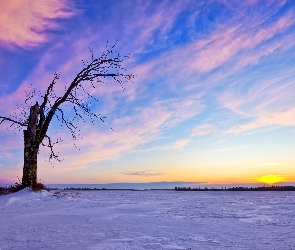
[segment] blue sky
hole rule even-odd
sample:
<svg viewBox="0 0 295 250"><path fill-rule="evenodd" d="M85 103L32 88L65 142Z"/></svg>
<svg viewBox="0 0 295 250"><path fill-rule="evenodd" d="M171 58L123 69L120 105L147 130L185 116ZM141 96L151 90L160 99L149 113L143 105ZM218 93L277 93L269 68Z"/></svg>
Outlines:
<svg viewBox="0 0 295 250"><path fill-rule="evenodd" d="M0 115L12 116L16 106L22 103L31 84L37 91L43 92L51 81L55 72L61 72L57 90L59 94L83 67L81 59L91 59L90 47L98 57L106 47L107 41L110 46L116 43L116 52L132 57L124 63L127 71L137 76L134 82L125 83L125 92L117 83L100 84L93 93L100 101L92 106L94 111L106 117L114 131L103 123L91 124L81 124L81 137L76 140L77 149L73 144L70 133L65 128L59 129L59 121L52 121L49 135L63 138L63 142L56 149L64 162L53 162L54 167L47 161L49 152L42 148L39 155L38 176L44 183L97 183L174 181L220 183L256 183L263 175L277 176L281 182L295 182L295 58L295 1L229 1L223 0L201 1L56 1L13 0L0 2ZM22 132L15 131L7 121L0 125L0 182L5 183L14 181L22 174L23 144ZM63 107L70 113L70 107Z"/></svg>

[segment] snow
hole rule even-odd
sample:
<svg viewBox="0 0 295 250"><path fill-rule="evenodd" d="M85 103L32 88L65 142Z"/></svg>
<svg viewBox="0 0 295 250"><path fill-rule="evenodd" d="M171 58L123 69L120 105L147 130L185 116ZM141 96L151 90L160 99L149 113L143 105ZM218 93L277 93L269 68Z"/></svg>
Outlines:
<svg viewBox="0 0 295 250"><path fill-rule="evenodd" d="M110 191L44 191L40 193L33 193L28 189L12 194L0 196L0 250L25 249L86 249L90 250L101 249L172 249L272 249L280 250L289 249L295 249L295 222L294 218L295 206L295 192L187 192L165 191L126 191L122 190Z"/></svg>

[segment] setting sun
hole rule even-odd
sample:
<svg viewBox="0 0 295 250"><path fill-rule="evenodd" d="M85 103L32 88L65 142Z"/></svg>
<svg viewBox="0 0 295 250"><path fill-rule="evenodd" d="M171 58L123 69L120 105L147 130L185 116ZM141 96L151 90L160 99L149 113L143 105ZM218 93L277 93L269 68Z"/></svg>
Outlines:
<svg viewBox="0 0 295 250"><path fill-rule="evenodd" d="M266 176L261 176L259 179L259 181L270 185L275 183L282 182L284 179L284 177L277 175L264 175Z"/></svg>

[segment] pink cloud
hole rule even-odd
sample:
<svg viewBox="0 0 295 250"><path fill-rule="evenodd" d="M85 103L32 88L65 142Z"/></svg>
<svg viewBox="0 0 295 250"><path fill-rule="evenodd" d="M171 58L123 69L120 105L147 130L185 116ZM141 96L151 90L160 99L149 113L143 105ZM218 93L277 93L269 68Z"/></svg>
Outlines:
<svg viewBox="0 0 295 250"><path fill-rule="evenodd" d="M28 84L23 84L13 93L9 95L1 97L0 100L0 112L1 116L9 117L13 119L16 119L12 116L17 116L23 119L23 115L21 114L22 108L17 108L19 104L20 105L25 108L24 101L26 98L26 91L30 91L30 85ZM5 127L5 123L6 124L10 125L10 123L6 122L5 121L2 125L4 124Z"/></svg>
<svg viewBox="0 0 295 250"><path fill-rule="evenodd" d="M292 13L288 13L277 21L266 27L258 30L254 29L247 30L247 27L244 27L240 24L233 27L221 27L206 40L198 42L191 47L187 48L182 52L180 54L184 53L184 56L188 58L192 58L186 68L192 71L208 72L222 65L230 60L239 53L243 51L247 51L254 48L278 34L289 28L290 26L294 24L294 16ZM254 52L252 60L257 60L256 52ZM274 50L267 50L270 53ZM240 59L244 62L244 57Z"/></svg>
<svg viewBox="0 0 295 250"><path fill-rule="evenodd" d="M69 2L65 0L40 1L26 0L19 1L17 0L9 0L11 1L6 1L1 4L0 13L0 20L1 24L0 29L0 44L9 47L15 46L27 47L36 46L46 41L48 37L44 31L57 27L56 18L68 18L72 16L73 12L69 10Z"/></svg>
<svg viewBox="0 0 295 250"><path fill-rule="evenodd" d="M65 160L65 169L75 167L79 168L89 164L106 160L114 160L118 158L123 154L134 152L142 145L151 141L161 139L162 128L175 126L184 121L189 117L196 115L201 112L199 102L197 101L172 99L168 101L157 102L152 106L139 109L131 115L116 119L112 122L112 126L115 130L103 130L99 128L94 128L90 124L80 127L83 140L77 140L77 145L81 150L76 153L72 141L68 132L64 129L62 134L58 135L65 140L59 147L60 154ZM179 149L185 146L190 140L180 140L169 146L172 149ZM183 107L187 107L189 111L183 114L179 117L180 112L184 110ZM177 103L180 105L175 105Z"/></svg>
<svg viewBox="0 0 295 250"><path fill-rule="evenodd" d="M295 104L294 97L294 90L293 69L285 67L277 73L272 74L266 77L262 71L261 75L256 75L257 79L253 81L252 79L249 85L249 77L239 80L239 82L233 82L224 92L220 94L219 99L221 106L229 109L240 116L246 118L251 118L251 121L245 123L227 130L226 133L239 133L247 131L252 131L256 129L271 126L275 127L282 126L294 126L295 113L294 104Z"/></svg>
<svg viewBox="0 0 295 250"><path fill-rule="evenodd" d="M73 45L74 48L68 60L64 62L58 63L54 62L55 58L58 61L59 57L60 51L54 47L45 53L38 64L34 69L30 75L26 78L15 92L0 99L0 113L4 116L9 116L14 112L14 108L19 104L23 105L25 98L25 92L30 90L31 83L37 92L44 93L50 83L53 79L53 71L47 70L54 64L57 72L61 72L60 78L55 86L55 91L57 95L63 95L65 88L75 77L78 71L82 69L84 66L80 58L88 59L92 56L87 46L83 48L79 46ZM104 107L97 113L109 114L113 113L116 103L114 99L122 98L129 100L133 100L136 95L136 90L139 86L130 82L126 82L124 86L125 90L123 91L122 87L117 83L113 81L108 81L108 84L102 83L97 84L95 89L89 88L90 83L84 82L84 86L87 91L101 100L105 100L103 102ZM105 44L103 41L102 49L105 49ZM34 99L33 103L38 99Z"/></svg>
<svg viewBox="0 0 295 250"><path fill-rule="evenodd" d="M261 100L258 103L254 104L247 103L247 99L243 102L239 102L238 105L233 101L227 103L227 107L247 117L252 117L252 121L238 126L236 126L227 130L226 133L239 133L247 131L252 131L256 129L271 126L295 126L295 121L294 123L295 115L295 108L288 102L285 104L279 102L289 97L287 96L289 95L277 94L277 97L269 95L269 97ZM240 112L242 103L244 105L249 105L249 108L246 110ZM257 101L259 99L254 99Z"/></svg>
<svg viewBox="0 0 295 250"><path fill-rule="evenodd" d="M183 140L179 140L173 143L174 144L170 147L173 149L179 149L177 150L182 149L190 142L190 139L181 139Z"/></svg>
<svg viewBox="0 0 295 250"><path fill-rule="evenodd" d="M138 150L135 152L146 152L155 151L164 150L162 151L171 150L176 150L180 151L184 149L190 142L192 140L188 139L179 139L181 140L177 140L172 143L160 146L156 146L148 148L149 149L142 150Z"/></svg>
<svg viewBox="0 0 295 250"><path fill-rule="evenodd" d="M123 26L126 27L125 32L125 36L130 38L136 36L136 40L134 38L131 44L134 54L134 48L136 48L135 53L141 54L158 48L158 46L163 46L167 38L167 34L170 30L180 14L184 10L191 4L187 1L175 2L166 1L157 2L157 5L151 2L145 1L147 2L132 2L132 7L130 6L134 11L130 12L129 9L125 11L131 14L127 16L127 18L123 19ZM162 41L161 45L156 43L157 38ZM151 13L150 8L154 8Z"/></svg>
<svg viewBox="0 0 295 250"><path fill-rule="evenodd" d="M271 126L275 127L282 126L295 126L295 108L291 108L287 110L282 112L275 112L271 113L265 112L264 114L260 114L251 122L228 129L230 130L225 131L225 133L231 133L235 134L240 133L251 131L261 128L263 128Z"/></svg>
<svg viewBox="0 0 295 250"><path fill-rule="evenodd" d="M199 125L193 128L192 133L191 131L191 136L202 136L204 135L216 133L216 129L214 125L210 124L202 124L204 125Z"/></svg>
<svg viewBox="0 0 295 250"><path fill-rule="evenodd" d="M261 17L256 15L244 23L241 23L239 18L243 18L245 14L243 10L241 15L226 23L220 25L209 35L205 38L196 40L181 47L177 47L148 62L143 65L137 67L138 72L140 72L142 78L148 79L154 77L165 75L174 75L176 71L180 79L187 78L192 74L198 74L207 73L219 67L224 66L228 63L234 64L226 74L233 74L242 67L259 62L261 58L269 55L279 49L284 51L290 48L294 45L294 36L292 33L288 35L284 34L295 22L295 15L291 12L287 13L279 19L261 27L261 23L267 19L272 17L273 13L268 13ZM285 36L281 37L282 33Z"/></svg>

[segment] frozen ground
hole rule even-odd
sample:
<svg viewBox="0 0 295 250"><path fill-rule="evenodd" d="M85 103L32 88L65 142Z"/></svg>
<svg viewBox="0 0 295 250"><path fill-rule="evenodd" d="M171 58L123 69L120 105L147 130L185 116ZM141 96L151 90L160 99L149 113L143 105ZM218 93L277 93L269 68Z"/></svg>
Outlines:
<svg viewBox="0 0 295 250"><path fill-rule="evenodd" d="M80 250L85 249L91 250L98 249L132 249L136 250L145 249L199 249L274 249L278 250L295 249L295 192L187 192L165 191L109 191L55 192L31 193L27 190L23 190L15 194L0 196L0 249L19 249L62 249Z"/></svg>

